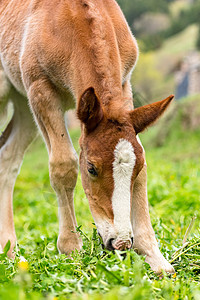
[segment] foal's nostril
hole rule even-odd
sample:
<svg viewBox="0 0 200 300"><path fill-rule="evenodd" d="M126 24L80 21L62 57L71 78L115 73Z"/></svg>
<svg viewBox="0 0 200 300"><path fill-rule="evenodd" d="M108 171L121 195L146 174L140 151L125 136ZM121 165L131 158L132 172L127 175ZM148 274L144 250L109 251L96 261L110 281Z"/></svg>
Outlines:
<svg viewBox="0 0 200 300"><path fill-rule="evenodd" d="M133 246L133 237L131 237L131 249Z"/></svg>
<svg viewBox="0 0 200 300"><path fill-rule="evenodd" d="M107 247L106 248L111 251L115 250L114 249L114 248L112 244L114 240L114 238L113 238L109 239L109 240L107 244Z"/></svg>

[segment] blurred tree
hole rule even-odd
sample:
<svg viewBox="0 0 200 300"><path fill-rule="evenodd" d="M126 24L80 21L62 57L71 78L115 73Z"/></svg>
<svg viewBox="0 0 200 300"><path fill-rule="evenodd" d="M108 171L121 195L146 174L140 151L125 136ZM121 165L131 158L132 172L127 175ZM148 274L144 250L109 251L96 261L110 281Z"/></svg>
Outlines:
<svg viewBox="0 0 200 300"><path fill-rule="evenodd" d="M155 66L156 62L155 61L155 56L152 55L152 53L141 53L140 56L139 60L135 69L133 73L132 79L132 83L135 90L143 96L145 100L145 102L150 102L154 98L156 89L160 86L164 79L163 78L163 74L156 69Z"/></svg>
<svg viewBox="0 0 200 300"><path fill-rule="evenodd" d="M122 9L130 26L132 26L134 20L135 20L140 17L140 16L146 12L168 12L168 4L166 0L117 0L117 1Z"/></svg>
<svg viewBox="0 0 200 300"><path fill-rule="evenodd" d="M199 23L200 17L200 0L194 0L186 9L182 9L176 17L172 18L171 22L171 26L168 28L164 34L165 38L169 37L183 30L188 26L194 23Z"/></svg>
<svg viewBox="0 0 200 300"><path fill-rule="evenodd" d="M163 43L164 39L162 32L160 33L152 34L148 35L145 35L142 39L143 43L141 47L142 51L146 52L148 51L152 51L157 49L161 47Z"/></svg>
<svg viewBox="0 0 200 300"><path fill-rule="evenodd" d="M151 45L150 49L154 49L160 45L161 40L169 37L180 32L193 23L199 23L200 15L200 0L193 0L186 8L182 8L174 17L170 12L170 2L177 2L177 0L117 0L117 1L122 9L131 28L134 28L134 33L137 38L143 38L141 30L134 26L134 22L140 22L146 13L164 13L171 17L171 25L165 30L160 34L160 32L157 36L153 36L153 38L156 38L156 42ZM147 37L147 44L144 50L148 49L149 41L151 41L151 36L149 40ZM142 42L146 43L145 38Z"/></svg>
<svg viewBox="0 0 200 300"><path fill-rule="evenodd" d="M134 30L136 30L143 38L143 36L155 34L161 32L165 30L169 27L170 23L170 19L169 18L166 14L162 13L159 13L149 12L148 13L144 13L140 18L135 21L134 22Z"/></svg>
<svg viewBox="0 0 200 300"><path fill-rule="evenodd" d="M143 40L144 47L143 48L144 51L153 50L161 46L163 40L163 36L161 32L161 34L154 34L149 37L143 36L143 32L141 32L140 28L136 28L138 27L133 23L138 21L138 22L142 23L142 18L144 18L145 14L153 13L157 14L158 13L164 13L165 15L169 14L169 2L176 1L174 0L117 0L118 3L123 11L128 22L130 27L133 29L134 35L138 38Z"/></svg>

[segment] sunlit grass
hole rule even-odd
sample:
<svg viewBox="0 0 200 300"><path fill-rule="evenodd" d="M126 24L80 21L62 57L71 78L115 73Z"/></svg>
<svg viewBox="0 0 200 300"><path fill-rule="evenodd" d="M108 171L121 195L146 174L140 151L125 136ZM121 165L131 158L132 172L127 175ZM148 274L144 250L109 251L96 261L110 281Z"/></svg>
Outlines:
<svg viewBox="0 0 200 300"><path fill-rule="evenodd" d="M72 254L73 260L57 253L56 243L58 231L57 208L57 201L54 193L49 183L48 164L48 157L46 149L41 139L37 139L27 153L19 176L17 180L14 196L14 205L16 232L18 237L19 249L15 261L8 260L5 254L0 254L0 299L6 300L27 299L88 299L97 300L104 299L108 300L119 299L200 299L200 237L199 224L200 216L199 205L200 201L199 186L200 179L199 162L199 131L183 135L177 126L159 149L150 145L151 141L145 135L153 138L155 129L151 129L141 136L145 144L148 169L148 190L152 223L162 252L167 259L171 260L177 273L169 278L165 273L163 279L156 276L142 258L133 251L128 252L126 258L122 259L120 252L112 253L103 252L97 234L79 176L75 192L75 206L77 218L83 240L83 248L81 252ZM197 217L184 245L183 240L187 229L194 215ZM70 132L78 152L79 130ZM27 263L22 263L22 255L26 259Z"/></svg>

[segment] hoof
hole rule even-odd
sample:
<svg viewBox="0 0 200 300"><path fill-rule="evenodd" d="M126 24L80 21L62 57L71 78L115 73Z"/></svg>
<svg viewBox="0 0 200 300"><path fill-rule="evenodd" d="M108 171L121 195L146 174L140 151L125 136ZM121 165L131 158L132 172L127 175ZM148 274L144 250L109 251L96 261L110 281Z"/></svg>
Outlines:
<svg viewBox="0 0 200 300"><path fill-rule="evenodd" d="M151 268L155 273L159 275L160 274L164 271L165 272L169 274L174 274L175 272L175 271L172 265L161 255L160 257L154 257L146 256L146 257L145 261L149 264Z"/></svg>
<svg viewBox="0 0 200 300"><path fill-rule="evenodd" d="M76 250L80 251L80 250L82 247L82 242L80 238L76 238L73 240L68 238L58 237L57 243L57 247L60 254L67 254L65 255L70 256L71 253Z"/></svg>
<svg viewBox="0 0 200 300"><path fill-rule="evenodd" d="M16 237L12 238L5 239L5 241L1 241L0 244L0 253L3 253L4 248L9 240L10 240L10 248L7 254L7 255L10 259L14 259L15 258L15 254L14 249L16 246Z"/></svg>

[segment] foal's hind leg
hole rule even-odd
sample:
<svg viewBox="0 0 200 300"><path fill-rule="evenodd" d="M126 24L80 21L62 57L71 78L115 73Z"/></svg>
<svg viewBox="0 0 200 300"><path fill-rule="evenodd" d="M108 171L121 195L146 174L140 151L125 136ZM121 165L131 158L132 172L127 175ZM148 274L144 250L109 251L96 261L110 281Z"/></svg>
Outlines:
<svg viewBox="0 0 200 300"><path fill-rule="evenodd" d="M13 207L12 202L14 185L21 165L24 153L28 146L36 135L37 130L35 125L31 114L29 109L27 105L27 99L24 98L16 92L11 93L12 100L14 98L14 114L11 120L3 134L0 139L0 247L2 251L9 239L11 243L11 247L8 254L10 257L14 257L13 249L15 245L16 241L16 236L14 227L13 216Z"/></svg>
<svg viewBox="0 0 200 300"><path fill-rule="evenodd" d="M60 252L68 254L75 249L80 249L82 244L80 239L77 233L75 233L77 224L74 211L73 196L74 188L76 184L78 171L78 159L65 126L64 115L59 97L55 89L51 85L48 80L40 79L32 84L28 90L28 94L29 100L37 122L43 134L49 153L49 167L51 184L57 194L59 209L59 235L57 244Z"/></svg>

